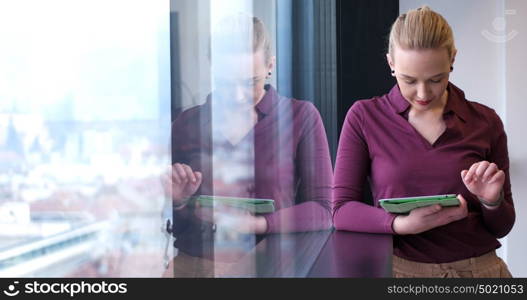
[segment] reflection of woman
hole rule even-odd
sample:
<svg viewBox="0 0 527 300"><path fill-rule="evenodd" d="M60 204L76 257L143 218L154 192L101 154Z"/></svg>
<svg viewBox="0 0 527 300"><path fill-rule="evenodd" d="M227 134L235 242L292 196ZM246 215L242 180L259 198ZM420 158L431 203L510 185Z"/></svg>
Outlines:
<svg viewBox="0 0 527 300"><path fill-rule="evenodd" d="M214 70L215 90L204 104L190 109L182 113L173 124L173 163L172 188L173 192L175 245L180 252L190 256L212 258L214 250L214 229L220 226L226 226L230 229L252 234L305 231L327 229L332 225L329 202L332 171L325 130L318 111L312 104L280 96L272 86L264 84L271 74L274 63L270 48L270 42L262 22L256 18L242 18L234 20L237 24L217 33L212 41L222 41L228 45L213 44L211 57ZM260 215L229 211L227 216L216 211L211 216L202 208L192 205L192 195L215 195L273 199L276 211L272 213ZM248 28L251 48L243 50L243 37Z"/></svg>
<svg viewBox="0 0 527 300"><path fill-rule="evenodd" d="M425 7L400 15L393 25L387 59L398 84L387 95L355 103L347 115L341 136L335 169L334 198L335 205L334 220L336 229L394 234L394 250L393 269L395 277L509 277L510 273L502 260L497 257L494 250L500 246L498 240L511 230L515 217L510 184L506 135L501 120L493 110L481 104L466 100L463 91L448 81L456 53L451 29L442 16ZM427 195L456 193L462 205L452 208L442 208L438 205L415 209L407 215L392 215L378 207L378 199ZM365 178L369 178L377 208L360 202Z"/></svg>

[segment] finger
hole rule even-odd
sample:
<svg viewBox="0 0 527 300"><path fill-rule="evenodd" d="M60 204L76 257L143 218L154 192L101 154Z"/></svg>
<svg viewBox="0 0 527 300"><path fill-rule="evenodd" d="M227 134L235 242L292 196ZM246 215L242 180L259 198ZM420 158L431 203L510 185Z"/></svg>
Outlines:
<svg viewBox="0 0 527 300"><path fill-rule="evenodd" d="M480 162L476 170L475 171L476 180L481 181L482 181L482 177L489 165L489 162L485 161L481 161L483 162Z"/></svg>
<svg viewBox="0 0 527 300"><path fill-rule="evenodd" d="M194 173L196 180L198 184L201 184L202 180L202 173L198 171L195 171Z"/></svg>
<svg viewBox="0 0 527 300"><path fill-rule="evenodd" d="M171 169L170 174L171 177L173 182L179 184L183 181L182 180L179 175L178 172L177 165L179 164L174 164Z"/></svg>
<svg viewBox="0 0 527 300"><path fill-rule="evenodd" d="M460 194L458 194L457 197L459 199L460 203L460 207L465 208L468 206L467 202L464 197Z"/></svg>
<svg viewBox="0 0 527 300"><path fill-rule="evenodd" d="M505 180L505 172L502 170L500 170L494 174L489 180L488 183L501 182L501 184L503 184Z"/></svg>
<svg viewBox="0 0 527 300"><path fill-rule="evenodd" d="M458 194L457 197L460 203L458 206L445 207L443 210L453 212L460 212L464 210L466 210L468 204L464 197L460 194Z"/></svg>
<svg viewBox="0 0 527 300"><path fill-rule="evenodd" d="M175 172L179 177L180 181L183 183L187 182L188 180L185 170L183 166L183 164L175 164Z"/></svg>
<svg viewBox="0 0 527 300"><path fill-rule="evenodd" d="M466 177L467 182L471 183L472 182L475 180L475 172L479 165L479 163L476 163L472 164L467 173L465 179Z"/></svg>
<svg viewBox="0 0 527 300"><path fill-rule="evenodd" d="M490 163L486 169L481 177L481 181L485 183L490 180L498 170L498 168L496 164L492 163Z"/></svg>
<svg viewBox="0 0 527 300"><path fill-rule="evenodd" d="M462 181L466 184L470 183L468 181L468 179L466 175L468 174L468 170L463 170L461 171L461 175Z"/></svg>
<svg viewBox="0 0 527 300"><path fill-rule="evenodd" d="M461 205L455 213L451 218L452 221L457 221L466 218L468 215L468 210L466 204L465 205Z"/></svg>
<svg viewBox="0 0 527 300"><path fill-rule="evenodd" d="M455 219L458 220L465 218L468 214L468 203L465 199L460 193L457 197L459 199L460 203L458 211L459 213L458 217Z"/></svg>
<svg viewBox="0 0 527 300"><path fill-rule="evenodd" d="M185 184L188 180L187 175L186 177L186 172L184 171L183 164L176 164L174 169L174 173L173 173L178 179L181 184Z"/></svg>
<svg viewBox="0 0 527 300"><path fill-rule="evenodd" d="M197 182L196 181L196 179L192 170L190 166L186 165L183 165L183 168L185 172L188 179L193 183Z"/></svg>
<svg viewBox="0 0 527 300"><path fill-rule="evenodd" d="M424 217L437 213L442 210L442 207L438 204L434 205L419 208L412 210L411 214L416 215L420 217Z"/></svg>
<svg viewBox="0 0 527 300"><path fill-rule="evenodd" d="M451 214L447 215L445 219L444 220L445 222L443 223L448 224L457 221L458 221L467 217L468 213L466 210L462 210L458 209L452 211Z"/></svg>
<svg viewBox="0 0 527 300"><path fill-rule="evenodd" d="M448 224L452 222L460 220L464 218L468 215L467 203L463 196L459 195L458 194L458 198L460 201L460 205L456 207L448 207L444 209L443 210L438 217L438 221L437 222L441 225L440 226Z"/></svg>

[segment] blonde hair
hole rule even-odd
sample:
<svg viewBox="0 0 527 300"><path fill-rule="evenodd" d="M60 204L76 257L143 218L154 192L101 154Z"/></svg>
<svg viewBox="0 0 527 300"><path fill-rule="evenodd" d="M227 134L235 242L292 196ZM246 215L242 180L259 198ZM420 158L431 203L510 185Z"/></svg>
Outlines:
<svg viewBox="0 0 527 300"><path fill-rule="evenodd" d="M399 16L392 26L389 38L389 53L393 59L394 48L396 45L404 49L432 49L445 48L448 52L449 58L452 59L456 50L454 40L453 31L445 19L438 13L432 10L427 6L423 6L417 9L410 10L405 14Z"/></svg>
<svg viewBox="0 0 527 300"><path fill-rule="evenodd" d="M258 17L254 17L243 14L239 14L224 19L215 26L212 35L212 43L214 43L214 52L225 52L229 53L236 52L252 51L252 53L263 51L266 63L270 62L272 54L271 40L263 22Z"/></svg>

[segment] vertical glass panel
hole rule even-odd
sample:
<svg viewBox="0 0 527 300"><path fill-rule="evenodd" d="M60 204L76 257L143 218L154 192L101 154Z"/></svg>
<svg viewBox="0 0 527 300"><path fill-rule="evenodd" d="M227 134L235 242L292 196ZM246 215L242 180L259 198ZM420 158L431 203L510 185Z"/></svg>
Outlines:
<svg viewBox="0 0 527 300"><path fill-rule="evenodd" d="M172 170L173 231L175 252L170 269L175 277L212 277L305 276L323 244L331 225L329 201L332 178L332 167L324 121L318 109L312 102L295 99L293 94L280 95L281 86L286 90L299 78L289 74L282 74L280 87L276 83L278 66L294 62L277 56L277 52L308 51L299 45L276 49L278 1L231 0L227 1L171 1L172 31L172 76L177 79L172 91L178 91L173 96L172 150ZM283 14L283 26L293 26L293 4L289 2L288 14ZM319 77L311 76L311 82L304 78L301 86L313 87L322 76L320 71ZM316 36L313 28L293 34ZM316 50L304 55L315 57Z"/></svg>
<svg viewBox="0 0 527 300"><path fill-rule="evenodd" d="M170 215L170 203L166 201L159 178L161 173L170 163L170 98L169 1L70 1L62 0L40 1L23 0L2 2L0 8L0 118L0 276L18 277L41 276L112 276L161 276L163 272L164 238L162 230L163 214Z"/></svg>

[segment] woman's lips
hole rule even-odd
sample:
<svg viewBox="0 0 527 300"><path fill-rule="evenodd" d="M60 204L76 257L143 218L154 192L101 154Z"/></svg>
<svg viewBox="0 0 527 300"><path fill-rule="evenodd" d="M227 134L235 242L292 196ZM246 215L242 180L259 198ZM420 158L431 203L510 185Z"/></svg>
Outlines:
<svg viewBox="0 0 527 300"><path fill-rule="evenodd" d="M415 100L416 103L423 106L426 106L432 102L431 100L425 100L423 101Z"/></svg>

